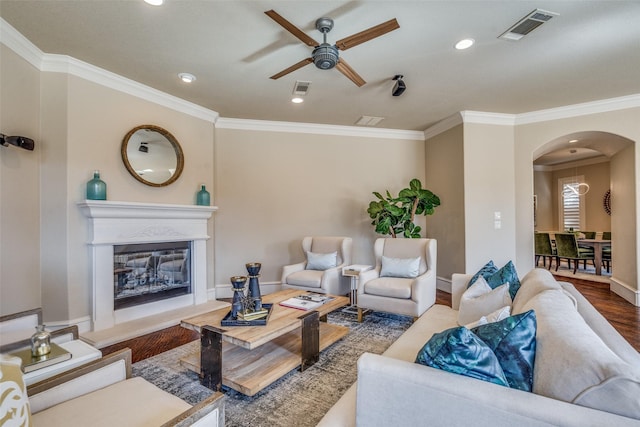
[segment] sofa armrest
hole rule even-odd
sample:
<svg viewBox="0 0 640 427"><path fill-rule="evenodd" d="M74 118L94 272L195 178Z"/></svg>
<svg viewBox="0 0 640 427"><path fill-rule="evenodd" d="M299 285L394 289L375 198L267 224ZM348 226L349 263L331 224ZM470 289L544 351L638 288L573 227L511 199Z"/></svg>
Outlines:
<svg viewBox="0 0 640 427"><path fill-rule="evenodd" d="M509 388L413 363L373 354L366 353L358 360L358 378L356 412L356 421L358 426L418 425L426 420L432 425L463 426L486 426L507 425L528 426L598 426L602 425L637 426L636 420L548 398L531 393Z"/></svg>
<svg viewBox="0 0 640 427"><path fill-rule="evenodd" d="M190 409L177 416L160 427L178 427L201 426L224 426L225 419L224 408L224 393L216 392Z"/></svg>
<svg viewBox="0 0 640 427"><path fill-rule="evenodd" d="M437 281L435 269L430 269L415 279L412 284L412 298L418 305L418 315L422 315L428 308L435 304L436 298L436 283Z"/></svg>
<svg viewBox="0 0 640 427"><path fill-rule="evenodd" d="M131 377L131 350L126 348L74 369L69 370L48 379L38 382L27 387L27 391L32 412L36 413L55 405L113 384Z"/></svg>
<svg viewBox="0 0 640 427"><path fill-rule="evenodd" d="M467 274L454 273L452 276L452 308L455 310L459 310L459 306L460 300L462 295L466 289L467 284L473 276L472 274Z"/></svg>

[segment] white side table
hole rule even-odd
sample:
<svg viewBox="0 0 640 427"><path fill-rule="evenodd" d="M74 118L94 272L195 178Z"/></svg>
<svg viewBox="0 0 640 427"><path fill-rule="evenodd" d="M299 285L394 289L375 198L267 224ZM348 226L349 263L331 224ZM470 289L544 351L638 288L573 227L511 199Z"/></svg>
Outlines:
<svg viewBox="0 0 640 427"><path fill-rule="evenodd" d="M27 386L51 377L94 360L100 359L102 355L101 351L78 339L57 344L71 353L72 357L70 359L29 372L23 375L24 381Z"/></svg>
<svg viewBox="0 0 640 427"><path fill-rule="evenodd" d="M357 314L357 290L359 278L360 273L369 270L370 270L374 267L370 265L363 265L356 264L343 267L342 271L342 275L346 277L350 277L350 305L341 311L346 312L352 314Z"/></svg>

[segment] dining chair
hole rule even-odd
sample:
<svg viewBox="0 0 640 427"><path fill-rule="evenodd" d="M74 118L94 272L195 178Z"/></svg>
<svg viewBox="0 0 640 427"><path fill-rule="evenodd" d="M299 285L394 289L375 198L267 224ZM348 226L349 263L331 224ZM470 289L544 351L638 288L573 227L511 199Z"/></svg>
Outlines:
<svg viewBox="0 0 640 427"><path fill-rule="evenodd" d="M543 267L546 267L546 262L548 257L549 263L548 269L550 270L552 262L556 255L555 250L552 245L549 233L535 232L535 264L537 268L541 257L543 261Z"/></svg>
<svg viewBox="0 0 640 427"><path fill-rule="evenodd" d="M610 245L609 247L603 247L602 252L602 257L603 265L608 273L610 272L612 261L612 253ZM604 231L602 237L603 240L611 240L611 232L609 231Z"/></svg>
<svg viewBox="0 0 640 427"><path fill-rule="evenodd" d="M583 251L578 245L578 241L574 233L556 233L555 235L557 256L556 254L556 272L562 259L566 259L570 269L571 267L572 260L574 265L573 269L573 273L576 273L579 261L584 261L586 267L586 261L591 261L595 265L595 257L593 252Z"/></svg>
<svg viewBox="0 0 640 427"><path fill-rule="evenodd" d="M594 249L593 247L584 245L581 245L579 239L578 241L578 246L583 253L584 254L595 254ZM579 232L585 237L582 238L587 239L595 239L596 237L596 232L594 231L583 231ZM586 260L584 260L584 268L586 268Z"/></svg>

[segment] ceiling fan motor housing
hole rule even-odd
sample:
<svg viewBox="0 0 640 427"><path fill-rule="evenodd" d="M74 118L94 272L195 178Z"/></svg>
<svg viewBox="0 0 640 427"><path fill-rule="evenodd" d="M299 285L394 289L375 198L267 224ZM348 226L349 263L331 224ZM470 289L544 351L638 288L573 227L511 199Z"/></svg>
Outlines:
<svg viewBox="0 0 640 427"><path fill-rule="evenodd" d="M339 56L338 49L334 46L327 43L322 43L313 50L312 55L313 61L316 67L320 69L327 70L334 68L338 62Z"/></svg>

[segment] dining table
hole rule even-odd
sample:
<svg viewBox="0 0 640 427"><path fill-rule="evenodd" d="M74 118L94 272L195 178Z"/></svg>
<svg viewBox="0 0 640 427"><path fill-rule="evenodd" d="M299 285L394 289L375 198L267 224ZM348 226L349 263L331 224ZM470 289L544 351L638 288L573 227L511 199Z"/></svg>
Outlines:
<svg viewBox="0 0 640 427"><path fill-rule="evenodd" d="M594 248L594 253L595 275L602 275L602 252L603 248L611 248L611 240L595 239L578 239L577 241L579 246L586 246Z"/></svg>

